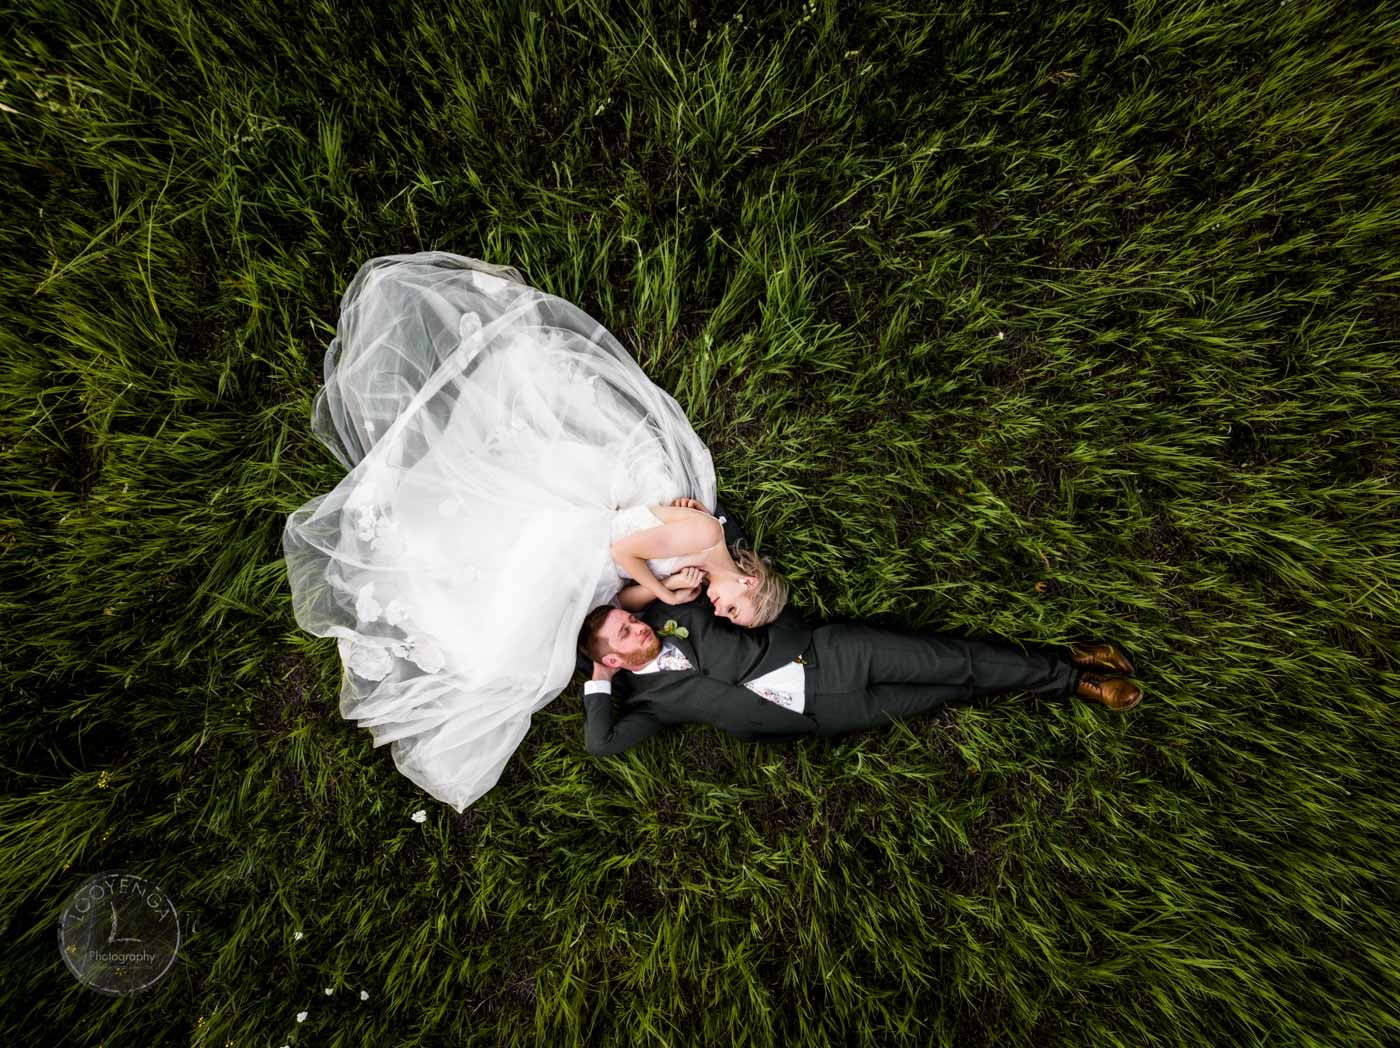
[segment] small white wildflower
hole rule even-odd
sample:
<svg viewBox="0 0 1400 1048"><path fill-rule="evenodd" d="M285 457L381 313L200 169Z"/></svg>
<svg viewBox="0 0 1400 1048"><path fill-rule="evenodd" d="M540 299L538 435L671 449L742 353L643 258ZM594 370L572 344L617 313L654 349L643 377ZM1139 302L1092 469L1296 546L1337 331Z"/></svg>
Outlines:
<svg viewBox="0 0 1400 1048"><path fill-rule="evenodd" d="M360 999L363 1001L367 1000L369 997L368 991L362 990L360 992Z"/></svg>
<svg viewBox="0 0 1400 1048"><path fill-rule="evenodd" d="M328 996L332 995L334 991L332 987L324 987L324 993Z"/></svg>
<svg viewBox="0 0 1400 1048"><path fill-rule="evenodd" d="M299 930L295 931L293 936L294 940L299 940L303 938L303 932Z"/></svg>
<svg viewBox="0 0 1400 1048"><path fill-rule="evenodd" d="M422 823L426 820L427 816L426 810L420 809L411 814L412 820L417 823Z"/></svg>
<svg viewBox="0 0 1400 1048"><path fill-rule="evenodd" d="M997 334L997 338L1000 340L1004 340L1005 336L1004 332L1000 331Z"/></svg>
<svg viewBox="0 0 1400 1048"><path fill-rule="evenodd" d="M300 1023L304 1022L310 1013L306 1011L302 1011L296 1014L296 1021Z"/></svg>

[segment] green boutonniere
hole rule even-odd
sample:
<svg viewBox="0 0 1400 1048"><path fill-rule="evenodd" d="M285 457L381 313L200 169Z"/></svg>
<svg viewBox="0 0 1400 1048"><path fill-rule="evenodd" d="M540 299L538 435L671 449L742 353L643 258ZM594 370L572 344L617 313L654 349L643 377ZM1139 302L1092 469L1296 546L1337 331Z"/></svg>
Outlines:
<svg viewBox="0 0 1400 1048"><path fill-rule="evenodd" d="M683 639L688 638L688 628L678 625L675 619L668 619L661 629L657 631L660 636L675 636Z"/></svg>

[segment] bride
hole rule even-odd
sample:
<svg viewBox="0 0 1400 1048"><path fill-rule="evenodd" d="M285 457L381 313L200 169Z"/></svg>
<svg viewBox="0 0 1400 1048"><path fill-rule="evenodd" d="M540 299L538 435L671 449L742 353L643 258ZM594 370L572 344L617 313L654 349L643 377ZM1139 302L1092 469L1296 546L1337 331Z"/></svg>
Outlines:
<svg viewBox="0 0 1400 1048"><path fill-rule="evenodd" d="M527 731L531 715L559 695L575 671L577 631L590 608L615 600L633 610L655 598L672 605L696 599L704 582L717 614L749 628L772 621L784 607L787 586L751 549L729 550L710 507L717 497L712 459L673 397L654 385L610 333L576 306L527 285L517 270L440 251L378 257L362 265L343 296L337 333L324 358L325 383L313 403L312 430L349 472L334 489L295 510L284 529L284 549L296 621L312 635L336 637L344 669L339 712L371 732L375 747L387 743L401 773L460 812L491 788Z"/></svg>
<svg viewBox="0 0 1400 1048"><path fill-rule="evenodd" d="M655 598L672 605L695 600L703 580L708 580L707 591L716 614L742 627L766 626L780 614L786 603L786 581L750 549L730 550L724 541L723 518L716 518L694 499L680 498L667 506L645 506L619 511L613 519L611 553L620 578L633 583L625 587L617 603L629 610L638 610Z"/></svg>

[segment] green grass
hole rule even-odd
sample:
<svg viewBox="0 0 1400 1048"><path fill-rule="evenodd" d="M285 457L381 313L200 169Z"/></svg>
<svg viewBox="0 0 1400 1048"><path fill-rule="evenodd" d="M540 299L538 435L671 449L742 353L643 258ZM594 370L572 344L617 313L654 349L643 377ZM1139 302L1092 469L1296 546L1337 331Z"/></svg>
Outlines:
<svg viewBox="0 0 1400 1048"><path fill-rule="evenodd" d="M529 14L491 5L46 2L7 7L0 49L0 440L1 666L0 916L6 1043L102 1045L1247 1045L1376 1048L1400 1039L1397 869L1400 570L1400 181L1400 3L940 3L919 14L888 4L603 11L593 2ZM508 264L599 318L682 405L714 453L721 494L792 580L794 602L813 620L849 618L1047 642L1111 636L1135 654L1147 701L1130 715L1012 695L862 736L759 747L693 724L615 759L585 754L578 681L540 715L499 785L460 817L417 790L338 713L335 645L296 630L279 553L285 514L339 480L308 425L342 288L369 256L438 248ZM148 875L175 898L187 936L172 974L144 995L106 998L77 984L56 954L55 924L66 895L88 874L119 867Z"/></svg>

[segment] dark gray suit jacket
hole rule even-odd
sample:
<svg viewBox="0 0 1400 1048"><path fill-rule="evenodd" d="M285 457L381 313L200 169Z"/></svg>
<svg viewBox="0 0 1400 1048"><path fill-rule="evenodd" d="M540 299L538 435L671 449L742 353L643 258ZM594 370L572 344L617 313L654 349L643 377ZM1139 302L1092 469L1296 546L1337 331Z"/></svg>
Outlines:
<svg viewBox="0 0 1400 1048"><path fill-rule="evenodd" d="M688 630L689 637L664 637L677 645L691 663L693 669L636 674L621 670L613 679L613 694L597 693L584 695L586 748L591 755L617 754L652 735L668 723L705 722L743 739L775 741L788 740L819 733L815 719L773 703L741 685L764 675L807 651L812 632L789 607L767 628L745 629L715 616L704 593L691 603L672 606L656 600L637 615L659 633L669 618ZM613 709L615 699L621 707L616 714Z"/></svg>

